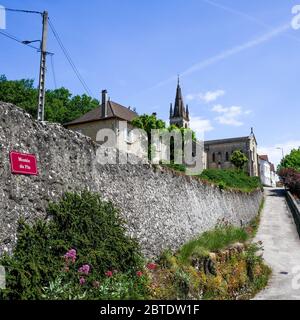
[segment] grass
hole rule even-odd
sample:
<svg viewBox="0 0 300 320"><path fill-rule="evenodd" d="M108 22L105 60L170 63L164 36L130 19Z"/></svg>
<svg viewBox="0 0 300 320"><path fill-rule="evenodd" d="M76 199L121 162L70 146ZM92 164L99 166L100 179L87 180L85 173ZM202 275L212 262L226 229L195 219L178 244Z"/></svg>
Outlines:
<svg viewBox="0 0 300 320"><path fill-rule="evenodd" d="M162 163L161 165L169 168L176 171L185 173L186 171L186 166L182 164L176 164L172 163L168 164Z"/></svg>
<svg viewBox="0 0 300 320"><path fill-rule="evenodd" d="M184 263L188 263L189 259L193 253L198 252L201 250L210 252L214 252L220 250L233 244L239 242L245 242L249 239L249 235L245 229L243 229L231 226L227 226L225 227L218 227L211 231L206 232L196 239L190 241L184 245L182 247L179 252L179 259Z"/></svg>
<svg viewBox="0 0 300 320"><path fill-rule="evenodd" d="M198 177L203 181L208 182L213 184L219 186L220 189L230 190L236 190L244 192L251 192L263 187L259 177L250 177L246 172L235 169L226 169L228 170L220 169L205 169ZM161 164L161 165L181 173L186 173L186 165L179 165L172 163L170 164Z"/></svg>
<svg viewBox="0 0 300 320"><path fill-rule="evenodd" d="M217 185L222 189L236 189L245 192L250 192L262 187L261 181L260 181L259 177L251 177L244 172L234 169L223 170L219 169L208 169L203 171L199 177L203 180L210 182Z"/></svg>

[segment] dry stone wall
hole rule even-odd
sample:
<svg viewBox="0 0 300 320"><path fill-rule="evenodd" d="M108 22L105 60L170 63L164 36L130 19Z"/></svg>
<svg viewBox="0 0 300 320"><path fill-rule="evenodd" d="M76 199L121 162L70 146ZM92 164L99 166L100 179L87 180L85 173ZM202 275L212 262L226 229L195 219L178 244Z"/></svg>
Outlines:
<svg viewBox="0 0 300 320"><path fill-rule="evenodd" d="M46 217L45 209L49 201L57 201L65 191L80 191L84 189L100 193L104 199L112 201L120 210L121 214L127 222L128 233L132 236L137 238L142 247L143 253L149 257L157 255L164 249L168 248L175 250L183 243L203 232L212 228L222 219L236 225L244 224L250 221L257 213L263 195L260 190L249 194L237 192L222 191L218 188L204 183L196 179L176 174L169 170L153 167L147 164L130 165L101 165L96 160L96 152L99 147L88 138L77 133L64 129L61 125L45 123L38 123L22 110L10 104L0 102L0 254L4 251L11 251L16 242L17 220L22 217L31 222L38 218ZM9 152L13 150L37 155L39 175L35 176L13 175L10 170Z"/></svg>

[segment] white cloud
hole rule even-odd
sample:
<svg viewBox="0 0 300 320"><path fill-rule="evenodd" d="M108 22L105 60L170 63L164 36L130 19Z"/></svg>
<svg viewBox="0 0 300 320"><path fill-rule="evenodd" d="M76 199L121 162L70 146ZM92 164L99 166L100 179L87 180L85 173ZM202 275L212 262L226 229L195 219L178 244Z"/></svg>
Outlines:
<svg viewBox="0 0 300 320"><path fill-rule="evenodd" d="M190 122L190 126L193 131L195 131L198 138L199 139L204 139L204 136L205 132L208 132L213 130L214 129L212 125L210 120L206 119L202 119L201 117L193 116L192 115Z"/></svg>
<svg viewBox="0 0 300 320"><path fill-rule="evenodd" d="M292 149L296 149L300 147L300 140L293 140L280 144L276 144L272 146L263 146L258 148L258 152L261 156L266 154L269 156L269 160L275 164L277 166L281 162L282 156L282 148L283 150L285 155L289 154L290 153ZM279 148L281 149L276 149Z"/></svg>
<svg viewBox="0 0 300 320"><path fill-rule="evenodd" d="M186 96L187 100L192 101L199 101L203 102L208 103L215 101L220 97L225 95L225 91L223 90L217 90L213 91L209 91L205 93L200 93L202 92L195 94L190 94Z"/></svg>
<svg viewBox="0 0 300 320"><path fill-rule="evenodd" d="M221 124L235 126L242 126L243 122L239 119L242 116L248 115L252 112L249 110L244 111L242 107L238 106L225 107L221 105L215 105L212 109L212 111L217 113L220 114L219 116L214 119L219 122Z"/></svg>
<svg viewBox="0 0 300 320"><path fill-rule="evenodd" d="M290 23L286 23L270 30L262 35L258 37L226 50L226 49L214 56L210 57L195 64L190 67L184 71L180 73L180 76L183 77L187 76L193 73L197 72L217 63L227 59L235 55L253 48L258 46L286 33L287 31L291 29ZM146 90L152 90L163 86L171 82L176 81L178 76L174 75L168 79L160 82L153 87Z"/></svg>

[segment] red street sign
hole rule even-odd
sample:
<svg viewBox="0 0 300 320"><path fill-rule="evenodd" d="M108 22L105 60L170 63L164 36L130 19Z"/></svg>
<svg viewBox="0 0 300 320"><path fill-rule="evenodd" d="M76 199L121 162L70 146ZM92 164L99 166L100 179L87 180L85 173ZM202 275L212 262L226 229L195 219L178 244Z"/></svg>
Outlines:
<svg viewBox="0 0 300 320"><path fill-rule="evenodd" d="M37 164L36 156L31 154L27 154L19 153L11 150L10 154L11 168L11 172L15 174L34 175L38 175Z"/></svg>

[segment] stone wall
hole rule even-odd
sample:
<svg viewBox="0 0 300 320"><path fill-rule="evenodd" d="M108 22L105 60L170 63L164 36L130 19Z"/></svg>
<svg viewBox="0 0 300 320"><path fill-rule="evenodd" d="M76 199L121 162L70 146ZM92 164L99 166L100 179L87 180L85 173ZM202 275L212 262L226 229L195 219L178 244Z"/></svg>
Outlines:
<svg viewBox="0 0 300 320"><path fill-rule="evenodd" d="M0 103L0 252L11 250L16 242L17 221L21 216L30 222L39 217L45 217L45 209L49 200L58 200L65 191L79 191L86 189L100 193L104 199L112 201L120 210L127 222L129 234L137 238L141 245L143 252L148 256L152 256L167 248L176 249L182 244L202 232L213 228L220 220L224 219L236 225L249 222L257 213L262 196L262 192L258 191L250 194L235 192L221 191L216 187L206 184L196 179L177 174L165 169L155 168L145 164L133 165L100 165L96 160L96 153L98 146L88 138L77 133L67 130L56 124L39 123L34 120L22 110L10 104ZM9 152L13 150L37 155L38 162L39 176L31 176L13 175L10 171Z"/></svg>

